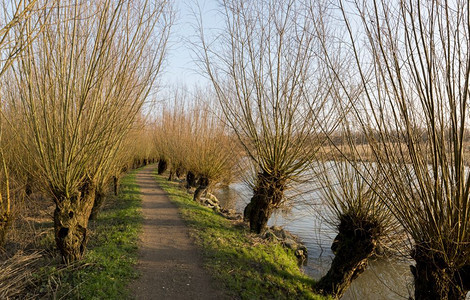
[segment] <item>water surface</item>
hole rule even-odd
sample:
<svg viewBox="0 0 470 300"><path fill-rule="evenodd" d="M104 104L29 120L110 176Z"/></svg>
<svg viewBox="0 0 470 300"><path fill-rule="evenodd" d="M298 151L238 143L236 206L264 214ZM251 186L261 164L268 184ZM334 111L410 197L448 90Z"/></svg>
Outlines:
<svg viewBox="0 0 470 300"><path fill-rule="evenodd" d="M308 249L309 260L304 267L304 271L317 280L326 273L334 256L330 248L336 233L323 219L328 216L328 211L318 201L318 194L313 191L293 199L293 207L287 211L275 211L267 224L281 226L300 237ZM389 299L408 299L412 291L411 284L412 280L408 262L386 259L379 259L371 262L365 272L354 281L351 287L342 299L362 299L366 300ZM219 188L215 193L223 207L234 209L242 214L244 208L252 196L252 190L244 183L238 182L232 184L228 187Z"/></svg>

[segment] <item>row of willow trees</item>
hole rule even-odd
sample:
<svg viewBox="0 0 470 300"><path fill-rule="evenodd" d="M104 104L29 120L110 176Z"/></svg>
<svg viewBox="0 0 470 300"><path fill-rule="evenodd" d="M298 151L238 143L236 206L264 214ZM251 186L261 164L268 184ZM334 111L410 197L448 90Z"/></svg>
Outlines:
<svg viewBox="0 0 470 300"><path fill-rule="evenodd" d="M398 0L394 1L220 0L221 27L213 30L198 27L199 38L194 41L198 64L212 84L211 91L198 91L190 95L182 89L174 91L169 102L159 113L153 133L139 133L136 128L145 101L151 93L161 69L173 16L169 2L141 0L59 1L31 0L3 1L4 14L0 30L1 63L0 68L1 110L0 135L1 177L0 228L3 232L11 220L10 188L14 181L27 186L32 183L55 203L54 224L57 245L66 264L80 259L86 248L88 219L106 184L122 170L136 146L142 146L142 161L155 152L159 156L161 169L167 161L174 176L186 175L190 185L196 185L195 199L216 182L229 181L236 164L242 164L253 170L253 195L244 212L253 232L261 233L274 210L289 203L288 191L315 178L322 186L324 200L331 209L338 236L332 246L335 256L331 269L314 287L319 292L340 297L353 279L359 275L378 248L406 247L406 254L416 262L412 267L416 299L464 299L469 289L470 243L470 173L466 170L470 65L470 8L467 0L440 1ZM322 163L329 152L336 161ZM212 96L220 107L213 114ZM149 138L154 140L155 147L147 147Z"/></svg>
<svg viewBox="0 0 470 300"><path fill-rule="evenodd" d="M54 220L55 241L65 263L69 263L79 260L85 251L88 238L87 227L90 215L96 216L110 182L116 183L124 168L130 167L129 160L146 158L152 150L139 143L141 157L136 157L135 142L141 135L143 120L142 109L153 88L161 69L173 16L172 10L167 1L128 1L114 0L92 1L70 0L53 1L33 0L2 1L3 12L0 33L1 65L0 80L1 96L0 139L1 172L0 231L3 239L11 221L11 198L10 187L15 185L15 190L24 186L25 193L39 192L55 203Z"/></svg>
<svg viewBox="0 0 470 300"><path fill-rule="evenodd" d="M385 247L397 251L406 248L405 254L415 262L412 266L416 299L464 299L470 288L470 174L467 169L468 110L470 70L470 9L468 1L421 1L417 0L371 1L221 0L219 11L222 23L219 29L206 29L199 25L196 55L201 69L211 82L223 117L220 129L237 138L243 162L253 169L253 195L244 212L252 232L263 232L273 211L289 201L289 190L314 178L321 184L322 198L331 210L338 236L332 246L335 256L330 270L314 287L319 292L340 297L353 279L364 271L368 259ZM178 120L168 114L169 122L161 126L173 126L171 137L162 137L169 143L162 155L175 155L175 173L183 158L193 159L193 147L170 145L178 134L190 144L204 143L198 158L217 168L207 153L213 153L216 161L223 162L225 158L220 144L209 150L213 145L204 130L212 126L198 122L202 110L187 119L191 112L179 114L184 119ZM200 186L207 186L212 170L199 170ZM194 122L192 131L183 131L183 122Z"/></svg>
<svg viewBox="0 0 470 300"><path fill-rule="evenodd" d="M239 162L237 158L241 153L236 148L236 144L218 110L216 101L209 91L200 89L191 91L182 87L176 89L168 103L162 107L156 118L153 140L159 160L158 173L162 174L167 168L170 174L168 179L177 178L185 178L189 187L197 187L193 198L199 202L202 195L219 183L229 183L236 172L235 164Z"/></svg>

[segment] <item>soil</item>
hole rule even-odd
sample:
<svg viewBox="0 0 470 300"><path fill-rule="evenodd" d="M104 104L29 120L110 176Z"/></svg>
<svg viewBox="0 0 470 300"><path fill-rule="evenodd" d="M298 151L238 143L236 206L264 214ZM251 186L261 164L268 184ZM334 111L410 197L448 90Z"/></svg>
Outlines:
<svg viewBox="0 0 470 300"><path fill-rule="evenodd" d="M158 187L153 177L156 166L152 165L145 168L137 174L137 184L139 185L142 197L142 209L144 218L139 251L138 271L141 275L132 286L133 295L137 299L229 299L222 289L217 287L203 266L202 257L189 234L189 230L181 218L175 205L171 203L166 193Z"/></svg>

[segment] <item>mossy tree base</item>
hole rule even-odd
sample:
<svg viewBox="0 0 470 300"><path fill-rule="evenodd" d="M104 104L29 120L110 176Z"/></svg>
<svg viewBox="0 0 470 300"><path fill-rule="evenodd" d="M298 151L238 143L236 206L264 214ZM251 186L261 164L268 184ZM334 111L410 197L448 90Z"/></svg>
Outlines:
<svg viewBox="0 0 470 300"><path fill-rule="evenodd" d="M245 207L244 212L244 220L249 222L250 227L250 231L254 232L259 234L265 231L267 227L267 223L269 219L272 214L273 210L269 196L261 194L255 194L251 199L250 203Z"/></svg>

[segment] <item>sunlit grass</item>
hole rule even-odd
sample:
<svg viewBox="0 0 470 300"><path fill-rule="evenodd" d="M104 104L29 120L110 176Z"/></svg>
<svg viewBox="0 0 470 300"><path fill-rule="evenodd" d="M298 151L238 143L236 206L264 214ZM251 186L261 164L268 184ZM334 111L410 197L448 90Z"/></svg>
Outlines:
<svg viewBox="0 0 470 300"><path fill-rule="evenodd" d="M96 221L91 221L90 226L92 232L87 253L82 261L65 268L53 266L42 268L36 277L42 277L40 281L40 287L42 293L50 296L54 295L57 299L104 299L126 299L130 298L128 286L131 280L136 278L138 274L134 267L137 261L137 244L142 222L141 207L141 201L138 187L135 181L135 172L123 177L120 196L110 200L108 207L104 209Z"/></svg>
<svg viewBox="0 0 470 300"><path fill-rule="evenodd" d="M190 228L191 234L202 249L206 267L215 279L223 284L232 295L244 299L324 299L312 292L314 280L303 274L299 267L292 251L284 248L278 243L265 241L250 233L242 226L236 226L230 221L215 213L210 209L199 205L192 200L192 196L179 188L175 182L169 182L161 176L156 176L157 183L169 194L171 200L179 207L182 217Z"/></svg>

